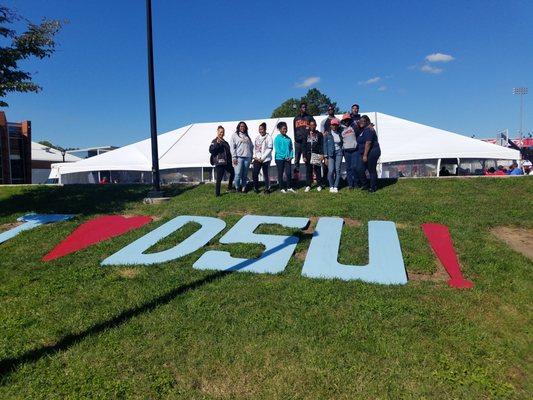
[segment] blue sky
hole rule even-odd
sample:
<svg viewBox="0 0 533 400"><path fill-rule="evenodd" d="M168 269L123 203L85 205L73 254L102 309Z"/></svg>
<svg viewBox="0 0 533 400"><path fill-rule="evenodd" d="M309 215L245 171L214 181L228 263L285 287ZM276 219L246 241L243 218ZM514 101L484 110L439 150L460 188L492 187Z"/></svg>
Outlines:
<svg viewBox="0 0 533 400"><path fill-rule="evenodd" d="M285 1L194 1L154 0L154 38L158 131L162 133L190 123L269 117L273 109L288 97L299 97L306 93L306 84L320 89L346 110L354 102L361 104L362 111L379 111L470 136L493 137L497 131L506 128L515 133L519 125L519 98L511 94L514 86L529 86L530 94L525 97L525 131L533 131L533 4L530 0L484 1ZM12 94L7 97L10 107L5 110L9 121L32 119L34 140L47 139L59 145L73 147L128 144L149 136L146 70L145 0L82 1L52 0L10 0L2 2L33 21L44 17L70 20L58 37L59 47L54 57L41 61L28 61L24 65L44 88L40 94Z"/></svg>

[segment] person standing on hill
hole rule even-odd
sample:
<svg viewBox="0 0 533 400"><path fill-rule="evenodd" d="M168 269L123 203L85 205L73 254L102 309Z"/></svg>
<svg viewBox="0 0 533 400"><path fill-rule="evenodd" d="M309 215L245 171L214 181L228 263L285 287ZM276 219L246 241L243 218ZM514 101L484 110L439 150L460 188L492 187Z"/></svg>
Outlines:
<svg viewBox="0 0 533 400"><path fill-rule="evenodd" d="M346 165L347 184L349 189L353 189L360 186L359 183L359 179L357 171L357 165L358 154L356 150L357 146L357 137L360 133L360 130L358 126L352 122L351 114L347 113L343 115L340 127L340 131L343 139L343 153Z"/></svg>
<svg viewBox="0 0 533 400"><path fill-rule="evenodd" d="M330 127L331 120L335 118L335 108L333 105L329 105L327 110L327 114L328 114L326 119L324 119L321 125L321 132L325 132L329 131Z"/></svg>
<svg viewBox="0 0 533 400"><path fill-rule="evenodd" d="M352 121L352 123L357 124L357 122L360 118L361 117L359 113L359 105L357 104L353 104L351 108L350 117Z"/></svg>
<svg viewBox="0 0 533 400"><path fill-rule="evenodd" d="M209 148L210 156L210 163L214 166L216 183L215 188L215 193L217 197L220 196L220 192L221 182L225 173L229 174L228 181L228 191L232 191L233 183L235 172L232 163L232 157L229 143L224 140L225 131L222 126L218 126L216 138L212 141Z"/></svg>
<svg viewBox="0 0 533 400"><path fill-rule="evenodd" d="M378 160L381 154L380 146L376 132L372 126L371 122L368 116L364 115L359 119L358 124L362 132L357 139L358 146L357 149L360 156L359 160L358 168L357 168L362 186L362 189L367 190L371 193L375 192L377 189L377 173L376 169ZM368 181L366 175L366 170L369 173L370 183Z"/></svg>
<svg viewBox="0 0 533 400"><path fill-rule="evenodd" d="M276 137L274 141L275 159L278 175L278 183L281 193L296 192L290 187L291 179L291 161L294 156L292 141L287 134L288 129L286 123L282 121L277 124L277 128L280 133ZM283 179L285 174L286 180Z"/></svg>
<svg viewBox="0 0 533 400"><path fill-rule="evenodd" d="M293 121L294 137L294 147L295 155L294 176L295 180L300 180L299 172L300 164L300 160L302 152L302 146L307 137L307 133L309 129L309 124L312 118L307 112L307 103L300 103L300 111L299 115L295 117Z"/></svg>
<svg viewBox="0 0 533 400"><path fill-rule="evenodd" d="M273 147L273 142L271 137L266 130L266 123L264 122L259 125L259 132L254 141L253 166L253 179L254 189L256 193L259 193L259 173L262 169L266 195L270 192L269 170L272 157L271 155Z"/></svg>
<svg viewBox="0 0 533 400"><path fill-rule="evenodd" d="M241 121L237 126L235 133L232 136L230 142L230 146L233 162L235 169L235 176L234 185L237 191L245 193L248 180L248 170L251 162L253 151L253 144L248 134L248 128L245 122Z"/></svg>
<svg viewBox="0 0 533 400"><path fill-rule="evenodd" d="M322 133L316 130L316 122L313 118L310 123L310 127L307 138L304 142L302 152L303 158L306 168L306 185L305 192L309 192L311 188L311 184L313 179L313 175L315 175L317 184L317 191L322 191L321 180L321 166L323 158L323 137Z"/></svg>
<svg viewBox="0 0 533 400"><path fill-rule="evenodd" d="M330 129L324 137L324 157L327 157L328 165L328 180L330 188L330 193L338 193L338 188L340 181L340 173L343 154L343 146L342 137L339 130L340 121L336 118L331 121Z"/></svg>

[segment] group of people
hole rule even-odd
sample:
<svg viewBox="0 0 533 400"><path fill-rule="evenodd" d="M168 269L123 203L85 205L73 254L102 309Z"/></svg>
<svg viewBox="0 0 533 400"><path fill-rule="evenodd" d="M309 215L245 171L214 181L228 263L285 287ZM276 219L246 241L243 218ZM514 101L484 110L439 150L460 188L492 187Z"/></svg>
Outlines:
<svg viewBox="0 0 533 400"><path fill-rule="evenodd" d="M329 106L327 118L323 122L320 130L318 130L316 120L307 113L307 103L301 103L299 115L293 119L294 141L287 135L288 127L285 122L279 122L276 127L279 132L274 139L267 133L266 123L261 123L257 136L251 140L246 122L239 122L229 142L224 139L225 129L218 125L216 138L212 141L209 148L211 165L215 168L215 195L220 196L221 184L224 174L229 176L228 191L247 192L248 170L251 164L253 169L252 177L254 192L259 193L259 174L262 170L265 190L267 194L271 192L269 170L272 159L276 164L279 189L282 193L293 192L292 183L293 173L296 180L300 179L300 161L306 166L306 183L305 192L309 192L315 179L317 192L327 185L331 193L338 193L341 175L341 164L344 157L346 168L347 184L349 189L360 188L374 193L377 189L377 162L381 154L377 134L368 116L359 114L359 105L353 104L350 113L345 113L340 120L335 117L335 106ZM294 158L294 171L291 167Z"/></svg>
<svg viewBox="0 0 533 400"><path fill-rule="evenodd" d="M531 175L531 162L527 161L523 163L523 168L520 168L517 163L513 163L508 169L500 165L497 168L491 167L483 172L485 176L486 175L510 175L514 176L523 175Z"/></svg>

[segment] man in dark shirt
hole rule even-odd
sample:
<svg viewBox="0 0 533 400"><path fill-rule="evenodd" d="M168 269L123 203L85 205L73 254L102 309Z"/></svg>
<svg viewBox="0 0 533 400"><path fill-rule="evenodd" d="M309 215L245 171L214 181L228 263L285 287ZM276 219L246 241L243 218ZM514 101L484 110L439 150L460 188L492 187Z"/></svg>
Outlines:
<svg viewBox="0 0 533 400"><path fill-rule="evenodd" d="M300 103L300 111L299 115L295 117L293 122L294 136L295 163L294 170L294 176L295 180L299 180L299 171L300 161L302 154L302 147L303 143L307 138L307 134L309 130L309 124L312 118L307 112L307 103Z"/></svg>
<svg viewBox="0 0 533 400"><path fill-rule="evenodd" d="M327 117L322 124L322 132L326 132L329 130L331 122L332 119L335 118L335 108L333 105L329 105L327 111L328 115Z"/></svg>
<svg viewBox="0 0 533 400"><path fill-rule="evenodd" d="M352 120L352 123L357 124L357 122L360 118L361 117L359 113L359 105L357 104L353 104L351 108L350 116Z"/></svg>

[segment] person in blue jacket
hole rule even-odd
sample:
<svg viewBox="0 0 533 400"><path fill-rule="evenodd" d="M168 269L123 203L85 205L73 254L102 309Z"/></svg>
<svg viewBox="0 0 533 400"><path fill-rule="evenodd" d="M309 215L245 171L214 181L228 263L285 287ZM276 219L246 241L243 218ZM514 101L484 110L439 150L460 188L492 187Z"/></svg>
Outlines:
<svg viewBox="0 0 533 400"><path fill-rule="evenodd" d="M282 121L277 124L277 128L280 133L276 137L274 141L275 161L277 167L278 177L278 183L281 193L296 192L290 187L291 177L291 161L294 156L294 152L292 140L287 134L288 129L286 123Z"/></svg>
<svg viewBox="0 0 533 400"><path fill-rule="evenodd" d="M367 190L371 193L377 191L377 173L376 169L378 160L381 154L380 146L376 132L373 127L369 118L367 115L363 115L358 121L358 125L361 130L361 134L357 137L357 150L360 156L358 160L358 165L357 169L362 187L363 190ZM368 180L366 176L366 171L368 171L370 182Z"/></svg>
<svg viewBox="0 0 533 400"><path fill-rule="evenodd" d="M336 118L333 118L330 123L330 130L324 135L324 156L327 160L328 167L328 171L327 175L330 188L330 193L338 193L338 188L340 181L341 173L340 173L343 154L343 140L339 130L340 121Z"/></svg>

